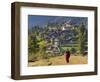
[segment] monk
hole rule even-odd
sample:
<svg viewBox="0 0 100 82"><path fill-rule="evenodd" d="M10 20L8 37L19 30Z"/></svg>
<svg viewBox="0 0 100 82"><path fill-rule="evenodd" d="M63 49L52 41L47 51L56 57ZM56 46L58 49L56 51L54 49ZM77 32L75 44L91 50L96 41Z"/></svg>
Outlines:
<svg viewBox="0 0 100 82"><path fill-rule="evenodd" d="M66 62L69 63L70 53L70 51L68 49L64 54Z"/></svg>

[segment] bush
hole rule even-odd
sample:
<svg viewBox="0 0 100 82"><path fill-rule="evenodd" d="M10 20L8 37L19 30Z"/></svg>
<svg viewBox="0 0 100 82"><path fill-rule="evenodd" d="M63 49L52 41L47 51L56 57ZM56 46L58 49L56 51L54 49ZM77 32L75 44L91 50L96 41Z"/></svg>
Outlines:
<svg viewBox="0 0 100 82"><path fill-rule="evenodd" d="M62 55L65 51L62 47L58 47L60 48L60 54Z"/></svg>
<svg viewBox="0 0 100 82"><path fill-rule="evenodd" d="M76 53L77 50L75 48L71 48L70 50L72 54Z"/></svg>
<svg viewBox="0 0 100 82"><path fill-rule="evenodd" d="M38 60L35 54L32 54L28 55L28 62L34 62Z"/></svg>

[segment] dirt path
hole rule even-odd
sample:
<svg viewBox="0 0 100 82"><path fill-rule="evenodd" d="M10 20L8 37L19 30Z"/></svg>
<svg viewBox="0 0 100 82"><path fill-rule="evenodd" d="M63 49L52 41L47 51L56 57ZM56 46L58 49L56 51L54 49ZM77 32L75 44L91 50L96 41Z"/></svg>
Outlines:
<svg viewBox="0 0 100 82"><path fill-rule="evenodd" d="M73 64L87 64L87 56L71 56L70 59L69 63L66 63L65 58L64 60L64 56L57 56L59 57L48 58L50 59L45 59L34 62L30 62L29 61L28 66L43 66L56 65L60 65Z"/></svg>

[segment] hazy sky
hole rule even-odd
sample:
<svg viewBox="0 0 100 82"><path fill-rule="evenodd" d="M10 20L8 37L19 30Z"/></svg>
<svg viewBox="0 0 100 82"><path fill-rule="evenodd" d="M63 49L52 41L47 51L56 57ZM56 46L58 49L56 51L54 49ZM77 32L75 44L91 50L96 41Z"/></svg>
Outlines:
<svg viewBox="0 0 100 82"><path fill-rule="evenodd" d="M47 22L56 18L54 15L54 17L52 16L39 16L33 15L29 15L28 17L28 21L29 27L31 27L37 25L44 26Z"/></svg>

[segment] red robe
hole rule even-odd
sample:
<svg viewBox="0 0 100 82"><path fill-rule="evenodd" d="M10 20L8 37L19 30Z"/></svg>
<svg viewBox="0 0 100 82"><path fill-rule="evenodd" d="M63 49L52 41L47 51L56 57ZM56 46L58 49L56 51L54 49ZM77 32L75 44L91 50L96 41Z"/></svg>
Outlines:
<svg viewBox="0 0 100 82"><path fill-rule="evenodd" d="M70 53L69 51L68 51L64 53L66 62L69 63Z"/></svg>

